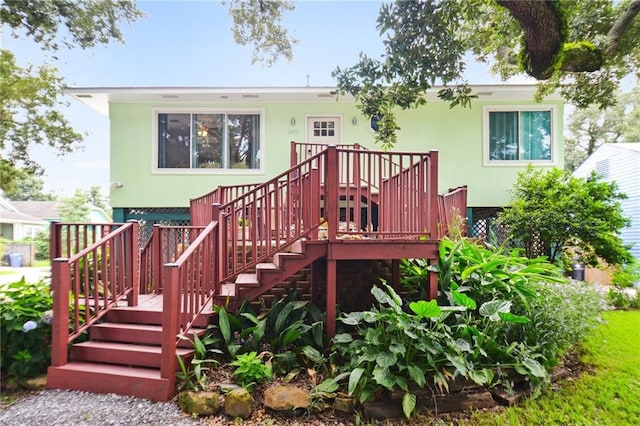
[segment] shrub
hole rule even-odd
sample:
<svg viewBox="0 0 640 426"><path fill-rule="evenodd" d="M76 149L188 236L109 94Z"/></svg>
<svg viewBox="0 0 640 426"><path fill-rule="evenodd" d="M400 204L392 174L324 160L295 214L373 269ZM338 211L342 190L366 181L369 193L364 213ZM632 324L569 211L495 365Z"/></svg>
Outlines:
<svg viewBox="0 0 640 426"><path fill-rule="evenodd" d="M52 299L49 285L43 282L33 283L28 283L23 279L0 287L0 340L2 344L1 348L0 367L3 373L22 384L26 379L37 376L45 371L50 362L51 351L50 344L51 339Z"/></svg>
<svg viewBox="0 0 640 426"><path fill-rule="evenodd" d="M248 353L238 355L231 365L235 367L233 374L239 385L251 392L254 384L260 384L266 379L270 379L272 376L272 371L269 363L263 363L262 358L270 353L264 352L259 355L253 351Z"/></svg>

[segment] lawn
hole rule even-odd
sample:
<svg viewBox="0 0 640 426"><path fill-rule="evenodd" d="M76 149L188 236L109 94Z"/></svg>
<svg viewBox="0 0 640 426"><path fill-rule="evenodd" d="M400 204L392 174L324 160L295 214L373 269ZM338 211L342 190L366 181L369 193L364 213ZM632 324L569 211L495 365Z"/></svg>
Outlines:
<svg viewBox="0 0 640 426"><path fill-rule="evenodd" d="M635 425L640 423L640 335L637 331L640 327L640 311L609 311L603 315L605 322L590 334L584 345L586 352L582 360L593 368L575 380L560 382L560 390L550 391L539 398L527 401L520 406L508 408L502 412L475 412L467 424L476 425L546 425L550 424L567 425Z"/></svg>

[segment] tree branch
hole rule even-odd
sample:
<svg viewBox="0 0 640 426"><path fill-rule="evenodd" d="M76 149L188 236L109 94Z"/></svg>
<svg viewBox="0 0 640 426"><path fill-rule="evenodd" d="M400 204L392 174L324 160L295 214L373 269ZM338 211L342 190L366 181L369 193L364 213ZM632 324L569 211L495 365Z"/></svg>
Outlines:
<svg viewBox="0 0 640 426"><path fill-rule="evenodd" d="M539 80L546 80L553 74L555 61L562 48L564 41L562 22L560 14L551 1L527 0L514 1L510 0L495 0L498 4L507 9L518 22L523 31L525 41L524 54L522 64L526 73Z"/></svg>
<svg viewBox="0 0 640 426"><path fill-rule="evenodd" d="M620 40L633 21L640 11L640 0L633 0L627 8L613 25L607 35L608 41L608 45L606 49L606 55L609 56L613 54L617 50Z"/></svg>

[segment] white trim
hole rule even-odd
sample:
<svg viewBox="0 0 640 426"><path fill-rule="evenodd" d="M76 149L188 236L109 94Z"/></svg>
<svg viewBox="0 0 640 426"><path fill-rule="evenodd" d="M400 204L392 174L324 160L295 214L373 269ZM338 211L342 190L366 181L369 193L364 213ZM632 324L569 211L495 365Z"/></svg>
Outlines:
<svg viewBox="0 0 640 426"><path fill-rule="evenodd" d="M483 166L488 167L521 167L530 164L542 166L548 166L557 165L560 136L558 134L558 127L556 123L556 119L557 109L555 105L546 105L484 105L482 118L483 134ZM550 111L550 116L551 160L489 160L489 112L522 112L524 111Z"/></svg>
<svg viewBox="0 0 640 426"><path fill-rule="evenodd" d="M343 139L343 135L344 123L343 114L326 114L314 113L312 114L305 114L305 142L311 142L308 140L309 130L310 130L308 124L310 119L317 119L322 118L333 119L337 119L339 122L339 129L337 136L339 140L334 143L338 144L342 144Z"/></svg>
<svg viewBox="0 0 640 426"><path fill-rule="evenodd" d="M220 107L160 107L156 108L152 108L152 118L151 120L152 132L151 144L152 144L151 167L151 173L154 175L261 175L265 173L265 163L266 127L265 108ZM167 114L174 113L207 114L237 113L258 114L260 117L260 127L259 131L260 143L259 155L261 156L260 161L260 168L254 169L229 169L187 168L158 168L158 114Z"/></svg>

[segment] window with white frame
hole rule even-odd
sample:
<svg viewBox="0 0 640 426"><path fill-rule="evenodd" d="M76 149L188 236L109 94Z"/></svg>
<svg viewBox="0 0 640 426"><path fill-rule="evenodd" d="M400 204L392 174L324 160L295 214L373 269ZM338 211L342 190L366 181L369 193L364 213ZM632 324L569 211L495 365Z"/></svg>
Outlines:
<svg viewBox="0 0 640 426"><path fill-rule="evenodd" d="M158 169L260 169L260 138L261 114L253 112L162 112L157 114L157 161L156 165Z"/></svg>
<svg viewBox="0 0 640 426"><path fill-rule="evenodd" d="M532 163L541 162L550 163L553 159L554 142L553 137L553 109L549 107L543 108L511 108L485 107L484 122L485 127L484 136L485 163L494 164L512 164L516 162Z"/></svg>

